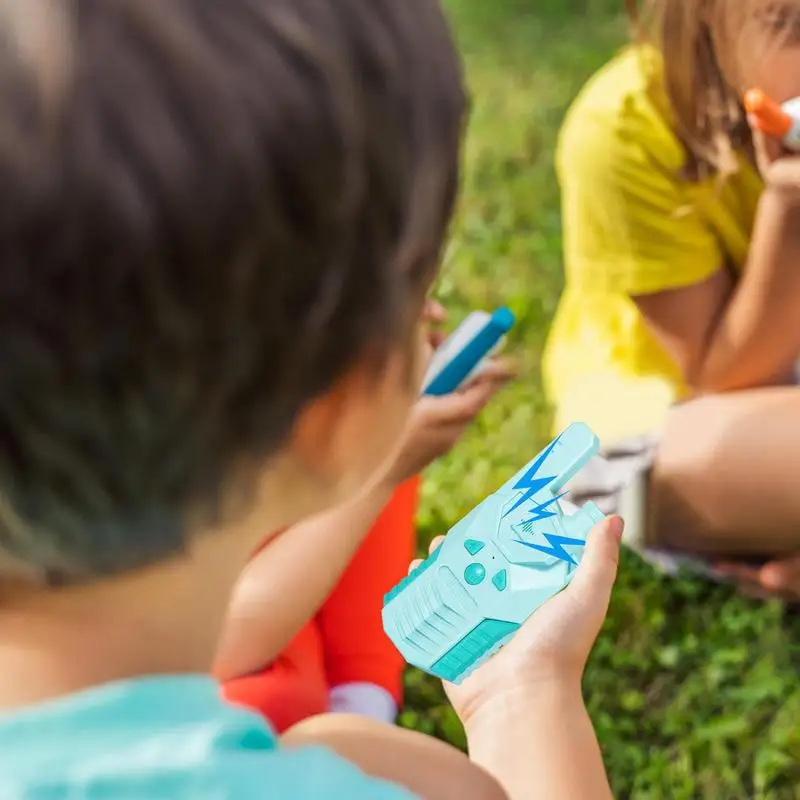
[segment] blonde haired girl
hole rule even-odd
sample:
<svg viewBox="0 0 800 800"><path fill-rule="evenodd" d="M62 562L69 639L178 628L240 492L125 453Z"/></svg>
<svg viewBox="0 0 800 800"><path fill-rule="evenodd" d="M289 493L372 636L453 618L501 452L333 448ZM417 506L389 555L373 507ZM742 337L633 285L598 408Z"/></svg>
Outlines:
<svg viewBox="0 0 800 800"><path fill-rule="evenodd" d="M606 455L572 490L579 496L592 496L626 516L630 544L670 567L687 554L701 558L705 566L722 558L745 561L722 571L791 597L800 587L800 493L795 484L800 465L800 389L795 384L795 366L800 353L800 169L793 158L771 163L780 154L754 140L741 103L742 92L757 84L780 102L800 94L800 4L745 0L652 0L644 5L627 1L638 39L591 79L570 109L561 134L556 165L562 190L566 284L546 349L545 378L559 427L576 418L591 424L608 445Z"/></svg>

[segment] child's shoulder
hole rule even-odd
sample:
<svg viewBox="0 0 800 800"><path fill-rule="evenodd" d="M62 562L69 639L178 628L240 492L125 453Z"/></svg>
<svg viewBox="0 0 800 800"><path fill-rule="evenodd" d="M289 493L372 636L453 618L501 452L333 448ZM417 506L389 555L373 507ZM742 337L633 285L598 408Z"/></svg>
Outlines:
<svg viewBox="0 0 800 800"><path fill-rule="evenodd" d="M398 787L368 778L350 763L321 748L283 749L266 723L255 714L226 705L215 682L205 677L177 676L173 678L138 679L99 687L11 714L0 714L0 797L46 795L52 787L105 797L196 798L206 797L253 798L265 797L373 798L377 800L408 800L408 795Z"/></svg>
<svg viewBox="0 0 800 800"><path fill-rule="evenodd" d="M571 113L582 111L608 114L609 118L626 116L635 110L653 109L659 111L664 118L662 122L667 123L665 109L660 107L663 103L663 62L657 50L647 46L630 46L625 48L596 72L586 83L573 102Z"/></svg>
<svg viewBox="0 0 800 800"><path fill-rule="evenodd" d="M566 116L559 139L559 149L571 158L579 154L603 152L610 159L618 158L627 159L646 152L649 160L658 164L666 170L678 172L685 161L685 150L673 128L663 83L663 67L660 55L654 49L644 46L632 46L624 49L590 78L573 102Z"/></svg>

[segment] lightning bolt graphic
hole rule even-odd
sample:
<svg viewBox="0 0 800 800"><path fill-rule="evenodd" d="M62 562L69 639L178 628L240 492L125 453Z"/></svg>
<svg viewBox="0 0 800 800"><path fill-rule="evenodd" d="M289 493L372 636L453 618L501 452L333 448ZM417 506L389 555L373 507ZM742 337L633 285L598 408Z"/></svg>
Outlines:
<svg viewBox="0 0 800 800"><path fill-rule="evenodd" d="M542 534L550 546L539 545L517 539L516 541L521 545L545 554L554 556L560 560L565 561L573 565L577 566L577 562L564 550L564 545L576 545L585 546L584 540L565 537L552 534Z"/></svg>
<svg viewBox="0 0 800 800"><path fill-rule="evenodd" d="M557 516L557 512L549 510L549 507L556 503L562 497L567 493L563 493L560 495L556 496L542 504L536 504L529 512L532 516L520 523L522 527L529 526L538 521Z"/></svg>
<svg viewBox="0 0 800 800"><path fill-rule="evenodd" d="M519 490L525 490L525 492L519 500L509 509L505 512L504 517L512 512L546 486L555 478L555 476L543 477L538 477L538 471L543 465L549 455L560 439L560 434L540 455L525 474L518 481L513 488Z"/></svg>

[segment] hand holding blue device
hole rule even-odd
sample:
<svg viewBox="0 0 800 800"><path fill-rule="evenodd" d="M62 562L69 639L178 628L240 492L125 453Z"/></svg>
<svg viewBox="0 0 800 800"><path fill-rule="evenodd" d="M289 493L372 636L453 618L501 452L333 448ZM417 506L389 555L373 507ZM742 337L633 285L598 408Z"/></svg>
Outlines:
<svg viewBox="0 0 800 800"><path fill-rule="evenodd" d="M439 396L452 393L478 373L489 356L496 350L515 323L515 317L509 309L503 307L490 314L483 311L477 311L470 314L435 352L423 382L422 394Z"/></svg>
<svg viewBox="0 0 800 800"><path fill-rule="evenodd" d="M567 517L559 505L562 487L599 451L599 440L585 424L575 423L565 430L518 473L456 524L435 552L384 597L383 628L409 664L457 685L509 640L534 611L569 584L582 555L588 530L605 517L592 502Z"/></svg>

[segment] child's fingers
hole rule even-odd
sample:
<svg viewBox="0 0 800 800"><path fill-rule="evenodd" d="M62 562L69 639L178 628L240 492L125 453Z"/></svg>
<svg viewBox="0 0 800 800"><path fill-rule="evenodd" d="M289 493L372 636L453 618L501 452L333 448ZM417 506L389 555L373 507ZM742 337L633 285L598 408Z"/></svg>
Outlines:
<svg viewBox="0 0 800 800"><path fill-rule="evenodd" d="M456 392L448 395L433 397L422 397L418 402L427 424L436 427L454 424L468 424L482 409L494 393L492 388L485 385L471 387L463 392Z"/></svg>
<svg viewBox="0 0 800 800"><path fill-rule="evenodd" d="M447 395L433 397L424 395L417 402L419 414L424 418L426 425L437 427L444 426L468 425L481 412L501 386L513 375L512 369L507 361L490 367L492 372L486 377L481 376L461 390Z"/></svg>
<svg viewBox="0 0 800 800"><path fill-rule="evenodd" d="M432 329L428 331L428 342L434 351L442 345L446 338L445 332L439 329Z"/></svg>
<svg viewBox="0 0 800 800"><path fill-rule="evenodd" d="M795 203L800 195L800 156L788 156L778 159L767 167L765 174L765 181L768 187L779 190L783 196L789 196Z"/></svg>
<svg viewBox="0 0 800 800"><path fill-rule="evenodd" d="M422 344L421 351L421 358L422 368L420 374L424 376L431 364L435 353L435 348L430 341L426 341Z"/></svg>
<svg viewBox="0 0 800 800"><path fill-rule="evenodd" d="M715 571L723 577L738 581L748 581L753 582L757 581L760 568L752 565L732 563L722 563L714 565Z"/></svg>
<svg viewBox="0 0 800 800"><path fill-rule="evenodd" d="M758 575L759 583L767 589L778 591L787 591L800 596L800 557L793 557L767 564L760 569Z"/></svg>
<svg viewBox="0 0 800 800"><path fill-rule="evenodd" d="M452 400L448 416L441 421L452 424L467 424L473 421L489 402L497 390L497 384L489 382L476 384L451 396Z"/></svg>
<svg viewBox="0 0 800 800"><path fill-rule="evenodd" d="M429 439L429 446L431 451L436 453L435 458L441 457L449 452L458 442L463 435L468 426L466 423L458 422L456 423L444 424L437 427L435 433L432 433Z"/></svg>
<svg viewBox="0 0 800 800"><path fill-rule="evenodd" d="M780 146L778 142L773 139L766 136L760 131L754 129L753 134L753 142L757 166L761 174L764 175L768 172L771 164L776 160L780 153Z"/></svg>
<svg viewBox="0 0 800 800"><path fill-rule="evenodd" d="M429 546L429 555L433 553L441 544L445 538L444 536L436 536L431 542ZM418 568L422 563L422 559L414 559L410 564L409 569L409 573Z"/></svg>
<svg viewBox="0 0 800 800"><path fill-rule="evenodd" d="M429 323L437 324L442 324L447 321L448 315L446 309L438 302L435 300L430 298L426 300L423 312L423 320Z"/></svg>
<svg viewBox="0 0 800 800"><path fill-rule="evenodd" d="M759 566L737 563L725 563L717 565L717 571L722 575L739 583L741 592L747 596L754 597L800 597L800 557L792 557Z"/></svg>
<svg viewBox="0 0 800 800"><path fill-rule="evenodd" d="M506 358L492 358L487 361L473 380L468 383L466 388L483 383L488 383L503 384L517 377L518 373L518 369L516 364L512 359Z"/></svg>
<svg viewBox="0 0 800 800"><path fill-rule="evenodd" d="M581 563L568 589L569 592L578 594L591 603L592 607L607 607L618 570L621 538L624 524L620 517L610 516L595 525L589 533Z"/></svg>
<svg viewBox="0 0 800 800"><path fill-rule="evenodd" d="M445 535L441 535L433 538L429 545L429 555L431 554L439 548L445 539Z"/></svg>

